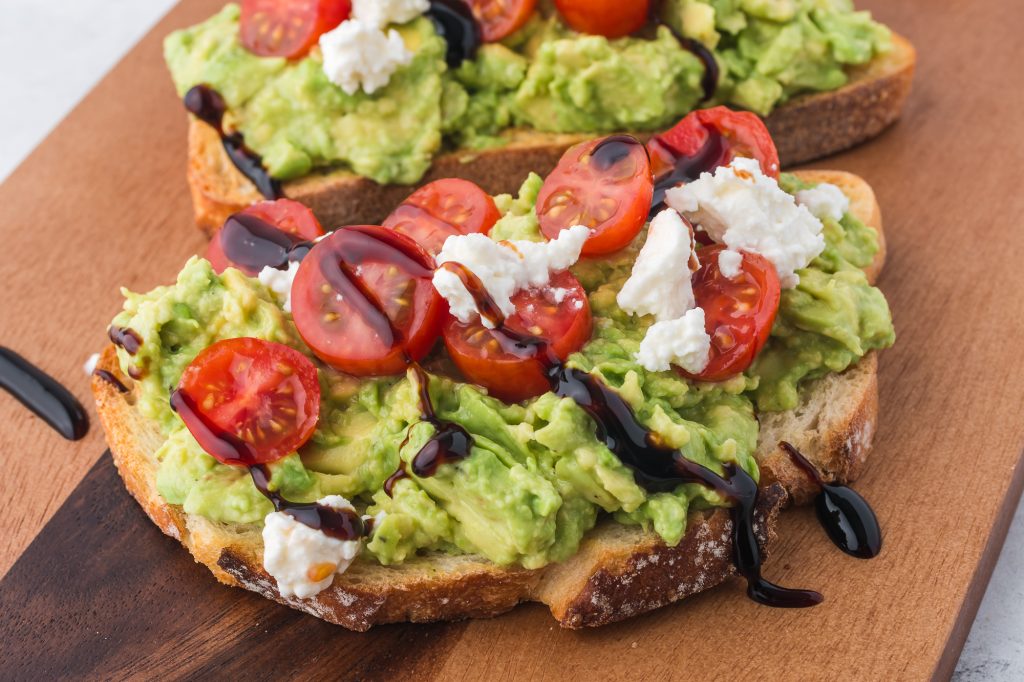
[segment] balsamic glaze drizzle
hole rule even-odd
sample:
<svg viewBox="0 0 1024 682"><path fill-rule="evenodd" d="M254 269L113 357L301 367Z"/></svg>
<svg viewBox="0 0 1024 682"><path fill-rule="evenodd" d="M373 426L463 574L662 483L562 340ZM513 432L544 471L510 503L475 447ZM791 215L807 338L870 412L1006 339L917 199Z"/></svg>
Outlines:
<svg viewBox="0 0 1024 682"><path fill-rule="evenodd" d="M23 405L39 417L66 439L71 440L81 439L87 433L89 425L87 414L77 399L62 385L50 376L18 354L8 348L0 346L0 387L8 392Z"/></svg>
<svg viewBox="0 0 1024 682"><path fill-rule="evenodd" d="M138 333L129 328L111 326L108 330L108 337L113 344L122 348L130 355L135 355L138 351L142 344L142 340Z"/></svg>
<svg viewBox="0 0 1024 682"><path fill-rule="evenodd" d="M115 389L124 394L129 392L129 388L112 373L107 370L98 368L94 370L93 375L113 386Z"/></svg>
<svg viewBox="0 0 1024 682"><path fill-rule="evenodd" d="M825 482L811 463L790 443L783 441L778 444L787 453L791 460L821 491L815 499L816 514L820 524L833 543L844 552L857 558L868 559L879 555L882 545L882 537L880 525L873 510L864 498L847 486Z"/></svg>
<svg viewBox="0 0 1024 682"><path fill-rule="evenodd" d="M277 269L287 269L290 262L302 260L312 247L312 243L298 238L280 229L268 222L256 216L244 213L237 213L230 216L214 237L219 240L224 254L232 263L251 276L256 276L265 266Z"/></svg>
<svg viewBox="0 0 1024 682"><path fill-rule="evenodd" d="M225 132L223 125L223 119L226 109L226 105L221 95L210 86L201 84L190 89L183 98L185 109L215 129L221 138L224 149L233 163L240 172L253 182L259 192L267 199L276 199L284 196L280 182L269 175L263 164L260 155L247 147L240 132Z"/></svg>
<svg viewBox="0 0 1024 682"><path fill-rule="evenodd" d="M451 69L458 68L463 61L474 57L482 42L482 30L467 3L461 0L431 0L426 15L433 23L436 31L447 43L446 62Z"/></svg>
<svg viewBox="0 0 1024 682"><path fill-rule="evenodd" d="M664 0L657 0L651 4L648 22L648 26L665 26L672 34L682 47L699 59L704 67L704 74L701 82L703 91L703 95L699 103L703 103L712 99L716 91L720 77L720 68L711 51L705 46L695 39L684 37L662 18Z"/></svg>
<svg viewBox="0 0 1024 682"><path fill-rule="evenodd" d="M650 215L652 217L665 208L664 200L667 190L698 179L703 172L710 172L725 162L726 148L722 135L714 128L707 128L708 138L695 156L684 156L667 147L656 137L651 139L648 144L658 156L674 158L673 168L667 173L655 178L655 184Z"/></svg>

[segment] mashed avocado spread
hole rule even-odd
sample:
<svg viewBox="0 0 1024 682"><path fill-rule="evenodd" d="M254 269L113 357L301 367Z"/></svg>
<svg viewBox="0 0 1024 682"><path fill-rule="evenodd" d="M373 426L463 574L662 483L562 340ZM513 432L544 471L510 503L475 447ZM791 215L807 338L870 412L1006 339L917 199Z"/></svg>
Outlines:
<svg viewBox="0 0 1024 682"><path fill-rule="evenodd" d="M475 58L450 71L444 61L446 46L429 19L421 17L397 28L414 59L397 70L388 85L370 96L361 91L349 96L325 77L318 47L298 61L253 56L238 41L239 6L232 3L202 24L170 34L164 43L165 57L179 95L202 83L220 92L228 106L227 127L241 131L248 146L261 155L271 175L283 181L300 177L316 169L342 167L381 183L415 183L425 174L435 155L445 148L477 149L502 144L501 132L515 125L548 132L594 133L618 130L657 130L669 126L701 103L703 65L662 25L651 38L629 37L611 40L572 32L549 8L540 10L524 27L501 42L483 45ZM864 12L854 12L850 0L668 0L662 18L682 34L700 41L712 51L723 73L712 104L728 104L766 115L797 93L837 89L848 81L844 66L865 63L889 47L889 31Z"/></svg>
<svg viewBox="0 0 1024 682"><path fill-rule="evenodd" d="M359 380L320 365L321 417L311 442L271 466L271 486L293 501L312 501L329 494L341 494L378 519L367 549L373 560L394 565L423 551L479 554L497 563L537 567L570 557L603 512L620 522L652 529L671 546L679 542L686 530L688 511L726 503L717 494L698 484L679 485L674 491L651 494L636 484L632 473L595 435L595 425L573 400L549 393L521 404L504 404L472 386L446 378L454 374L442 349L424 360L432 401L440 419L460 425L474 437L470 456L456 464L442 465L434 476L398 479L388 497L382 485L403 461L409 463L435 428L420 417L414 376ZM847 213L840 221L825 219L826 250L800 274L800 286L784 292L778 317L767 346L747 373L721 383L697 385L672 372L648 372L634 358L651 319L627 315L616 304L616 294L628 276L644 233L632 246L609 258L583 260L572 269L587 291L595 322L591 340L568 362L595 375L622 395L641 422L688 458L721 473L725 463L735 463L756 478L759 472L753 456L759 431L755 412L793 408L804 380L845 369L870 350L891 345L894 335L889 309L881 292L869 285L861 270L878 249L875 232ZM243 468L223 465L204 452L168 404L169 393L195 355L217 340L247 335L283 343L308 353L274 295L257 280L230 268L218 276L206 260L191 258L173 284L141 295L125 291L126 304L112 325L133 329L143 341L135 356L118 348L121 369L141 371L139 410L160 425L165 441L156 452L158 493L168 502L218 522L259 524L272 509ZM495 198L503 216L490 234L495 239L541 239L533 208L542 178L532 174L516 198L506 195ZM781 184L790 193L807 186L786 174Z"/></svg>

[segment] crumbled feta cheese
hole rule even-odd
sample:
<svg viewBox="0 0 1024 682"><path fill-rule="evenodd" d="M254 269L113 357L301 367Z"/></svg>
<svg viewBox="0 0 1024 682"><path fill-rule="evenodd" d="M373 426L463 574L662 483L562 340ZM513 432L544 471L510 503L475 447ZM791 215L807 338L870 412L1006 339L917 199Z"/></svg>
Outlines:
<svg viewBox="0 0 1024 682"><path fill-rule="evenodd" d="M263 531L264 551L263 564L268 573L276 579L280 594L285 597L294 596L301 598L312 597L330 585L335 574L343 573L361 549L361 540L342 541L305 525L283 512L274 512L267 515ZM331 495L318 500L319 504L339 509L355 509L343 496Z"/></svg>
<svg viewBox="0 0 1024 682"><path fill-rule="evenodd" d="M848 197L835 185L828 183L822 183L810 189L798 191L795 196L797 203L806 207L813 215L821 220L828 218L837 221L841 220L844 214L849 210L850 202Z"/></svg>
<svg viewBox="0 0 1024 682"><path fill-rule="evenodd" d="M565 299L569 292L567 288L556 287L551 290L551 294L553 299L556 304L561 304Z"/></svg>
<svg viewBox="0 0 1024 682"><path fill-rule="evenodd" d="M386 33L380 28L364 21L351 19L341 23L338 27L322 35L319 40L323 58L323 69L328 79L350 95L355 94L361 87L368 95L387 85L397 68L409 64L414 55L406 48L401 36L396 30L391 29Z"/></svg>
<svg viewBox="0 0 1024 682"><path fill-rule="evenodd" d="M430 6L429 0L354 0L351 14L352 18L382 29L390 24L403 24L412 20L427 11Z"/></svg>
<svg viewBox="0 0 1024 682"><path fill-rule="evenodd" d="M720 251L718 263L720 272L727 278L733 278L740 274L743 257L740 252L727 249Z"/></svg>
<svg viewBox="0 0 1024 682"><path fill-rule="evenodd" d="M263 268L257 275L258 280L276 294L282 302L284 312L291 312L291 291L294 280L299 268L299 261L290 261L286 270L279 269L268 266Z"/></svg>
<svg viewBox="0 0 1024 682"><path fill-rule="evenodd" d="M680 318L657 322L649 328L636 355L637 361L649 371L666 371L674 364L693 374L698 374L706 368L710 358L711 340L705 329L705 313L700 307L690 309Z"/></svg>
<svg viewBox="0 0 1024 682"><path fill-rule="evenodd" d="M617 295L618 306L625 311L637 315L653 314L657 320L670 320L678 318L695 305L690 275L699 267L695 251L695 244L692 227L673 209L664 209L654 218L649 226L646 240L633 266L630 276Z"/></svg>
<svg viewBox="0 0 1024 682"><path fill-rule="evenodd" d="M712 238L734 250L743 250L763 255L775 265L783 287L792 288L800 281L795 271L806 266L823 250L822 223L803 206L798 205L793 197L782 190L774 179L763 174L756 160L737 157L729 166L719 167L714 174L704 172L698 180L666 192L666 203L700 225Z"/></svg>
<svg viewBox="0 0 1024 682"><path fill-rule="evenodd" d="M551 273L567 269L579 259L580 252L591 231L584 226L578 225L561 232L556 239L546 242L513 241L509 242L497 242L482 234L453 235L446 240L436 259L438 265L448 262L458 262L479 278L490 296L503 314L508 316L516 312L510 298L519 290L544 286L549 283ZM473 297L456 274L440 267L433 276L433 286L448 302L451 313L463 323L469 323L480 315ZM483 319L483 325L492 327L491 320Z"/></svg>
<svg viewBox="0 0 1024 682"><path fill-rule="evenodd" d="M92 375L95 370L98 363L100 357L99 353L94 353L84 362L83 369L86 375Z"/></svg>

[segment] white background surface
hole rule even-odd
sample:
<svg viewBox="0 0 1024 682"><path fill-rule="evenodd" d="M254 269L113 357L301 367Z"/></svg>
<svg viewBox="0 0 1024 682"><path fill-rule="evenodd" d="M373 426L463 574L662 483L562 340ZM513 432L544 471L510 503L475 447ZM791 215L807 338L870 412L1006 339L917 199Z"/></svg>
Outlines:
<svg viewBox="0 0 1024 682"><path fill-rule="evenodd" d="M142 35L174 4L172 0L2 0L3 18L0 22L0 88L4 96L0 112L0 180L6 177ZM963 682L1024 679L1024 564L1024 506L1017 513L1001 557L953 679Z"/></svg>

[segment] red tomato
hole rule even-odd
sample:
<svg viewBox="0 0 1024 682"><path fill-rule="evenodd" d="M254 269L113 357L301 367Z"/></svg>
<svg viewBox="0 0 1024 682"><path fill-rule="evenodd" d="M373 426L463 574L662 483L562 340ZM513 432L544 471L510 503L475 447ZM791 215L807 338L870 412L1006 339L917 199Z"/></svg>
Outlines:
<svg viewBox="0 0 1024 682"><path fill-rule="evenodd" d="M778 310L781 290L778 276L773 264L761 255L744 252L740 274L733 278L726 278L719 269L718 255L725 247L720 244L700 249L698 257L702 267L692 276L696 305L705 310L705 329L711 337L711 359L704 371L696 375L677 369L682 376L701 381L721 381L746 370L766 343Z"/></svg>
<svg viewBox="0 0 1024 682"><path fill-rule="evenodd" d="M552 173L546 178L537 199L537 212L542 232L552 240L564 229L581 224L595 231L583 246L582 254L591 256L611 253L628 245L645 224L653 196L653 179L648 155L642 143L630 136L616 135L581 143L567 150Z"/></svg>
<svg viewBox="0 0 1024 682"><path fill-rule="evenodd" d="M779 159L777 150L769 132L760 118L755 113L734 111L722 106L691 112L668 131L654 136L648 144L655 170L655 177L660 178L674 169L681 162L692 161L695 165L690 174L698 174L703 171L710 171L719 166L726 165L737 156L757 159L765 175L779 179Z"/></svg>
<svg viewBox="0 0 1024 682"><path fill-rule="evenodd" d="M608 38L617 38L636 32L648 22L650 11L650 0L555 0L555 5L568 25L579 32L604 36Z"/></svg>
<svg viewBox="0 0 1024 682"><path fill-rule="evenodd" d="M488 389L490 394L507 402L516 402L540 395L550 390L550 384L545 375L543 357L533 356L531 352L544 353L543 349L535 348L514 352L515 343L499 331L489 330L478 320L469 324L464 324L449 316L444 327L444 340L450 356L467 379ZM552 274L550 285L542 288L522 290L511 297L517 312L505 320L504 328L517 334L533 337L545 342L549 351L562 360L581 348L589 339L592 331L592 318L586 293L576 278L568 271Z"/></svg>
<svg viewBox="0 0 1024 682"><path fill-rule="evenodd" d="M349 226L338 230L316 244L301 263L292 287L293 318L299 333L316 355L336 369L358 376L389 375L403 372L409 360L419 360L430 350L439 335L445 303L432 285L434 259L409 237L379 226Z"/></svg>
<svg viewBox="0 0 1024 682"><path fill-rule="evenodd" d="M523 26L529 19L535 9L537 0L465 0L481 27L482 38L484 42L496 42L507 36Z"/></svg>
<svg viewBox="0 0 1024 682"><path fill-rule="evenodd" d="M287 199L259 202L230 217L208 244L206 256L217 273L221 273L228 267L235 267L254 277L267 265L275 266L279 264L285 251L298 241L311 241L324 234L324 230L311 210L298 202ZM239 215L255 217L266 225L254 221L234 220Z"/></svg>
<svg viewBox="0 0 1024 682"><path fill-rule="evenodd" d="M240 23L240 37L242 45L251 52L259 56L270 57L284 57L293 59L305 56L321 35L333 29L351 15L351 0L242 0Z"/></svg>
<svg viewBox="0 0 1024 682"><path fill-rule="evenodd" d="M383 225L411 237L433 255L439 253L446 239L453 235L475 233L488 233L501 216L492 198L476 184L466 180L452 178L434 181L418 189L384 220Z"/></svg>
<svg viewBox="0 0 1024 682"><path fill-rule="evenodd" d="M275 461L296 450L308 441L316 428L320 407L320 390L316 367L305 355L287 346L254 338L233 338L215 343L198 354L184 371L172 403L190 431L204 450L225 464L253 465Z"/></svg>

